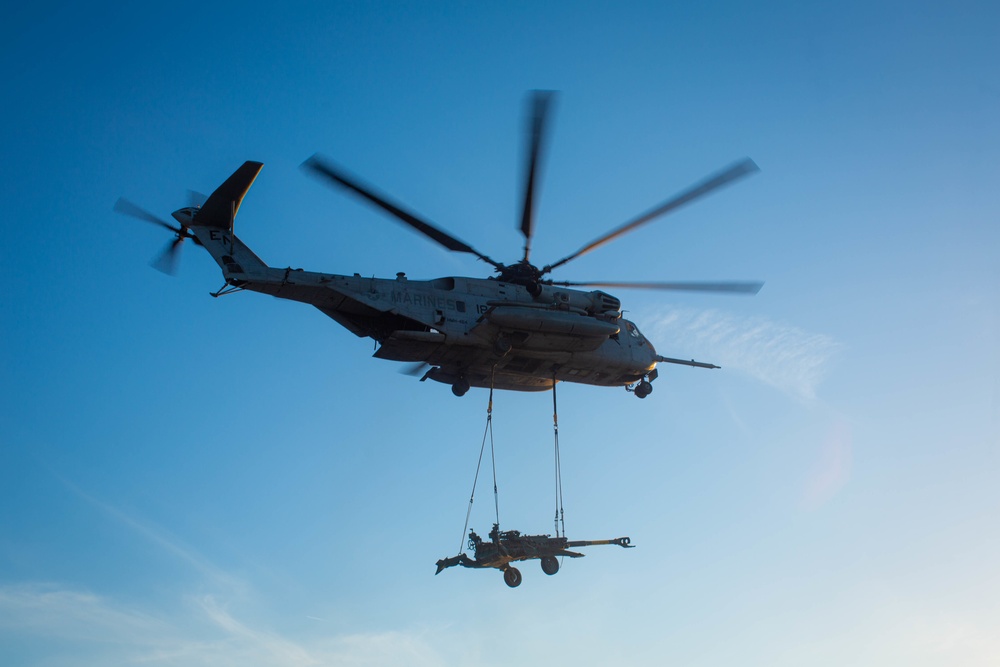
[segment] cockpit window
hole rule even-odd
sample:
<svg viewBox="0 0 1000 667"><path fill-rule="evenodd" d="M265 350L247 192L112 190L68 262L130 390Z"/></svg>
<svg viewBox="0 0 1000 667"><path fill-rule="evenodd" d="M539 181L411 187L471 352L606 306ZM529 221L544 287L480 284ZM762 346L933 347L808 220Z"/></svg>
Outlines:
<svg viewBox="0 0 1000 667"><path fill-rule="evenodd" d="M642 335L634 324L626 321L625 324L628 332L630 336L640 341L644 340Z"/></svg>

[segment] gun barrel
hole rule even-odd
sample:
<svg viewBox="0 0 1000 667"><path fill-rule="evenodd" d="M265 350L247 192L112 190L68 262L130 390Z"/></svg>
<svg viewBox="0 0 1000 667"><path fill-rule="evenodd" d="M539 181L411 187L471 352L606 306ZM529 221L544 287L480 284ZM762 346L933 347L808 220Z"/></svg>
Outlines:
<svg viewBox="0 0 1000 667"><path fill-rule="evenodd" d="M567 542L567 547L578 547L598 545L617 545L626 548L634 548L630 543L630 537L621 537L619 538L604 540L593 540L571 541Z"/></svg>

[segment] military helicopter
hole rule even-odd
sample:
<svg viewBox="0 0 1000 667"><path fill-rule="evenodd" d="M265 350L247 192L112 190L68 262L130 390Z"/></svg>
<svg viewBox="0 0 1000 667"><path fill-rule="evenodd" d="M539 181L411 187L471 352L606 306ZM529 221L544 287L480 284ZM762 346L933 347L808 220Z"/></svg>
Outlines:
<svg viewBox="0 0 1000 667"><path fill-rule="evenodd" d="M580 287L628 288L757 294L763 282L557 282L546 276L555 269L758 169L751 159L741 160L541 269L530 261L537 183L552 92L537 91L529 98L525 181L519 229L524 238L523 257L510 265L498 262L398 204L317 154L301 165L318 178L358 196L450 251L470 254L493 267L495 275L485 278L449 276L428 280L410 280L401 272L391 279L325 273L268 266L234 234L234 221L243 199L263 166L261 162L247 161L201 203L201 198L172 213L176 226L121 198L113 210L169 229L176 236L153 266L171 273L181 245L187 238L206 249L221 267L225 283L212 297L247 290L310 304L359 337L370 337L379 344L373 357L414 364L409 373L450 385L455 396L463 396L471 386L522 391L549 391L558 381L622 387L642 399L651 393L659 362L717 369L715 364L660 356L634 323L622 317L621 300L603 291L574 289Z"/></svg>

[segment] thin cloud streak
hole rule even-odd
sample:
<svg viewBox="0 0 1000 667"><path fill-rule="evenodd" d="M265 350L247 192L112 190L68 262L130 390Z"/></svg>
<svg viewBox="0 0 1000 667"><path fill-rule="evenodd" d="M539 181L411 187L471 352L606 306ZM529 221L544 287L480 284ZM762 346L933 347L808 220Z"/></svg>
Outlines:
<svg viewBox="0 0 1000 667"><path fill-rule="evenodd" d="M189 667L239 665L286 667L394 665L405 664L420 667L435 667L449 663L431 644L462 646L459 637L428 636L423 632L395 631L293 639L268 630L257 628L236 617L225 605L212 596L202 596L174 615L146 613L112 598L48 584L21 584L0 587L0 644L6 636L36 635L48 640L34 657L38 663L70 661L81 667L118 664Z"/></svg>
<svg viewBox="0 0 1000 667"><path fill-rule="evenodd" d="M148 612L123 602L84 590L47 583L28 583L0 586L0 644L5 636L33 635L57 641L43 656L57 662L69 658L80 667L114 664L199 667L203 665L248 665L292 667L410 664L418 667L448 664L431 645L423 632L391 631L379 633L328 635L297 640L248 624L233 608L246 608L246 599L253 599L251 584L222 570L192 548L184 546L166 531L91 495L57 473L52 472L69 490L120 524L195 570L203 579L199 588L213 590L213 594L194 596L179 594L180 610L173 612ZM455 644L453 636L444 645Z"/></svg>
<svg viewBox="0 0 1000 667"><path fill-rule="evenodd" d="M669 310L652 319L651 333L669 353L665 356L704 356L706 361L716 363L724 368L738 370L801 400L813 400L816 396L816 390L824 377L829 360L844 347L829 335L808 332L800 328L759 317L742 317L727 314L717 310L677 309Z"/></svg>
<svg viewBox="0 0 1000 667"><path fill-rule="evenodd" d="M122 634L123 640L149 632L163 630L162 626L156 618L147 614L120 606L109 606L103 598L88 592L65 589L51 584L20 584L0 587L0 630L16 630L67 639L90 639L104 631L114 629Z"/></svg>
<svg viewBox="0 0 1000 667"><path fill-rule="evenodd" d="M265 655L273 656L277 664L308 666L322 664L321 660L312 656L309 651L293 642L272 633L253 629L233 617L228 610L211 596L205 596L201 601L202 610L213 623L230 635L243 641L257 659Z"/></svg>
<svg viewBox="0 0 1000 667"><path fill-rule="evenodd" d="M837 494L847 483L850 477L852 465L852 436L850 428L846 421L840 420L833 425L820 450L820 459L815 470L806 483L803 499L804 506L808 509L815 509L823 505Z"/></svg>
<svg viewBox="0 0 1000 667"><path fill-rule="evenodd" d="M57 473L51 473L67 488L81 498L107 515L172 556L185 563L206 578L211 585L218 588L225 588L235 592L245 592L247 587L244 582L215 566L192 549L182 546L179 540L160 528L136 518L122 510L89 494L67 479Z"/></svg>

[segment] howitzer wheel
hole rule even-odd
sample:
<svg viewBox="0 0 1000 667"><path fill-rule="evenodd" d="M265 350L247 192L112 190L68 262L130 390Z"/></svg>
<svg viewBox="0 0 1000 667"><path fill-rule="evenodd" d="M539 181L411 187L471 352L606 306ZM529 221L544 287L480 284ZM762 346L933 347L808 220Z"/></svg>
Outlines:
<svg viewBox="0 0 1000 667"><path fill-rule="evenodd" d="M540 559L541 564L541 568L546 575L554 575L559 571L560 565L558 559L554 556L545 556Z"/></svg>
<svg viewBox="0 0 1000 667"><path fill-rule="evenodd" d="M522 580L522 576L519 570L513 567L507 567L504 571L503 575L505 583L512 588L519 586Z"/></svg>

